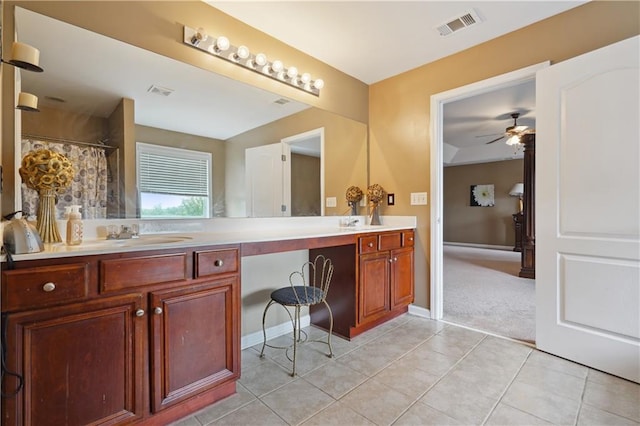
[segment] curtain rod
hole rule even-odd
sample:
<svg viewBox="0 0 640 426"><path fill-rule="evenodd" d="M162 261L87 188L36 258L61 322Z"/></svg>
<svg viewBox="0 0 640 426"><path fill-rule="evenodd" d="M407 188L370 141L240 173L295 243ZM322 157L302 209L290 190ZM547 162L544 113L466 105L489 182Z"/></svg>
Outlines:
<svg viewBox="0 0 640 426"><path fill-rule="evenodd" d="M118 149L118 147L103 144L72 140L59 138L43 136L33 135L23 133L21 138L28 138L38 140L53 142L65 143L103 148L106 149Z"/></svg>

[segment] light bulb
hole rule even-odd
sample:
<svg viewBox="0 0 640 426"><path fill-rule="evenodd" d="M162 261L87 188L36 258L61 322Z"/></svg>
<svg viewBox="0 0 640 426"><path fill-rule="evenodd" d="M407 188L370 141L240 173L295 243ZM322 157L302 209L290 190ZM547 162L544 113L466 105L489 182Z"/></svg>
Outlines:
<svg viewBox="0 0 640 426"><path fill-rule="evenodd" d="M297 76L298 72L297 68L293 66L288 68L286 73L288 78L293 79Z"/></svg>
<svg viewBox="0 0 640 426"><path fill-rule="evenodd" d="M316 79L313 83L313 87L319 90L323 88L324 86L324 81L321 79Z"/></svg>
<svg viewBox="0 0 640 426"><path fill-rule="evenodd" d="M215 50L219 52L228 50L230 46L230 44L229 39L223 36L221 36L216 39L215 46Z"/></svg>
<svg viewBox="0 0 640 426"><path fill-rule="evenodd" d="M262 53L258 53L255 57L254 61L256 65L261 66L263 66L267 64L267 59L266 55Z"/></svg>
<svg viewBox="0 0 640 426"><path fill-rule="evenodd" d="M197 46L202 42L207 40L208 36L205 31L204 28L200 27L195 30L195 34L191 37L190 41L193 46Z"/></svg>
<svg viewBox="0 0 640 426"><path fill-rule="evenodd" d="M242 45L240 46L239 46L236 53L237 57L241 59L245 59L249 57L250 56L250 52L248 48L246 46Z"/></svg>
<svg viewBox="0 0 640 426"><path fill-rule="evenodd" d="M284 66L282 62L278 60L276 60L271 64L271 68L273 72L278 73L283 70Z"/></svg>
<svg viewBox="0 0 640 426"><path fill-rule="evenodd" d="M310 83L311 79L311 75L308 73L303 73L300 78L300 80L302 84L306 84Z"/></svg>

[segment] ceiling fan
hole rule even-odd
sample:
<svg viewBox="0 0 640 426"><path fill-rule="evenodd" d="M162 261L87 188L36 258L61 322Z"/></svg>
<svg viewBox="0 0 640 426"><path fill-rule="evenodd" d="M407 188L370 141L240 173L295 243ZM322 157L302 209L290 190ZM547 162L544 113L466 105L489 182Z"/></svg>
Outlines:
<svg viewBox="0 0 640 426"><path fill-rule="evenodd" d="M500 140L507 137L506 144L511 145L520 144L520 137L525 134L534 133L535 129L531 129L527 126L523 125L517 125L517 120L521 113L512 113L511 116L514 120L513 125L506 128L504 134L499 137L488 142L485 144L491 144Z"/></svg>

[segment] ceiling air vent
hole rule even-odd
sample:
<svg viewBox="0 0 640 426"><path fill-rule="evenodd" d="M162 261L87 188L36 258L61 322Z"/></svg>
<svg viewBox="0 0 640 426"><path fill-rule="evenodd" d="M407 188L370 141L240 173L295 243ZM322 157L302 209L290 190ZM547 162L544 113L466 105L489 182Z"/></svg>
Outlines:
<svg viewBox="0 0 640 426"><path fill-rule="evenodd" d="M437 30L441 36L447 36L453 33L476 24L482 22L481 18L479 16L475 11L476 10L471 9L461 16L456 17L449 20L445 23L436 27Z"/></svg>
<svg viewBox="0 0 640 426"><path fill-rule="evenodd" d="M275 99L274 103L280 105L284 105L290 102L288 99L282 98L280 98L276 100Z"/></svg>
<svg viewBox="0 0 640 426"><path fill-rule="evenodd" d="M154 85L151 85L147 91L150 93L160 95L166 97L167 97L173 93L175 91L172 89Z"/></svg>

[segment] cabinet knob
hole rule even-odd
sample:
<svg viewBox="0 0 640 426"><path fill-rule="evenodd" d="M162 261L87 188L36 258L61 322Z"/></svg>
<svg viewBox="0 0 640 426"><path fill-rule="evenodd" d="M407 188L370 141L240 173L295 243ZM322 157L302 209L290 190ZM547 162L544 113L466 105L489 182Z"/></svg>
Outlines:
<svg viewBox="0 0 640 426"><path fill-rule="evenodd" d="M157 315L159 315L163 313L163 309L159 306L154 308L154 313Z"/></svg>
<svg viewBox="0 0 640 426"><path fill-rule="evenodd" d="M218 259L214 261L214 265L217 267L219 267L223 266L224 262L222 261L224 260Z"/></svg>
<svg viewBox="0 0 640 426"><path fill-rule="evenodd" d="M393 263L394 259L393 258L389 258L389 263Z"/></svg>
<svg viewBox="0 0 640 426"><path fill-rule="evenodd" d="M375 245L371 242L369 242L368 245L368 247L372 247Z"/></svg>
<svg viewBox="0 0 640 426"><path fill-rule="evenodd" d="M394 259L394 262L397 262L398 258L397 260L397 257L394 257L393 261Z"/></svg>
<svg viewBox="0 0 640 426"><path fill-rule="evenodd" d="M145 312L143 309L139 309L135 311L135 315L138 317L140 317L144 316Z"/></svg>
<svg viewBox="0 0 640 426"><path fill-rule="evenodd" d="M43 290L46 292L52 292L56 287L55 283L52 282L48 282L43 285Z"/></svg>
<svg viewBox="0 0 640 426"><path fill-rule="evenodd" d="M415 239L413 237L409 237L408 239L409 241L413 241Z"/></svg>

